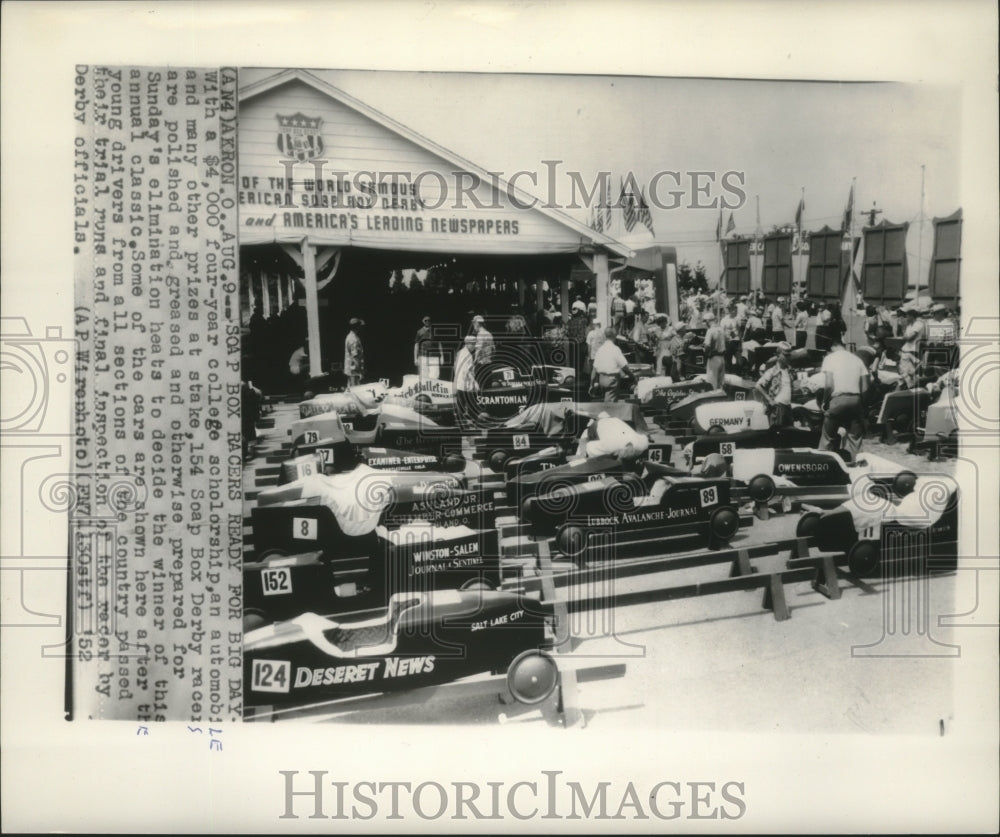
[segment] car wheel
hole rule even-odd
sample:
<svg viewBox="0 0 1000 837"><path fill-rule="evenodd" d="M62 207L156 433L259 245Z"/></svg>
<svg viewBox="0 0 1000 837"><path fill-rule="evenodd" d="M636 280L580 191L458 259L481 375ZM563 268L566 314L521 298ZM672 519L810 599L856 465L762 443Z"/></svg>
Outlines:
<svg viewBox="0 0 1000 837"><path fill-rule="evenodd" d="M876 541L868 540L862 540L854 544L848 552L847 557L848 565L852 573L861 577L870 575L878 568L880 561L880 550L879 545Z"/></svg>
<svg viewBox="0 0 1000 837"><path fill-rule="evenodd" d="M776 486L772 477L767 474L759 474L751 479L748 485L748 493L751 498L758 502L767 502L775 496L776 490Z"/></svg>
<svg viewBox="0 0 1000 837"><path fill-rule="evenodd" d="M461 454L455 453L449 453L444 459L442 465L444 471L448 473L459 473L464 472L467 464L466 460Z"/></svg>
<svg viewBox="0 0 1000 837"><path fill-rule="evenodd" d="M289 557L290 552L281 548L272 548L264 551L261 555L256 558L256 562L263 562L270 558L281 557Z"/></svg>
<svg viewBox="0 0 1000 837"><path fill-rule="evenodd" d="M480 578L471 578L462 583L459 589L462 591L473 591L492 592L496 589L487 582Z"/></svg>
<svg viewBox="0 0 1000 837"><path fill-rule="evenodd" d="M897 497L902 498L907 496L913 492L917 478L913 471L905 470L899 473L893 478L892 487L894 493Z"/></svg>
<svg viewBox="0 0 1000 837"><path fill-rule="evenodd" d="M795 536L802 538L809 538L813 536L817 528L821 515L817 512L807 512L801 516L796 525Z"/></svg>
<svg viewBox="0 0 1000 837"><path fill-rule="evenodd" d="M555 538L556 547L560 553L571 559L577 564L582 567L585 562L584 556L588 545L588 532L580 526L570 524L561 526Z"/></svg>
<svg viewBox="0 0 1000 837"><path fill-rule="evenodd" d="M535 523L534 518L535 506L534 497L528 497L520 504L520 520L524 523L531 524Z"/></svg>
<svg viewBox="0 0 1000 837"><path fill-rule="evenodd" d="M722 507L715 510L712 514L709 521L709 529L712 536L719 543L728 543L739 528L739 514L731 507Z"/></svg>
<svg viewBox="0 0 1000 837"><path fill-rule="evenodd" d="M528 705L534 705L542 702L550 696L558 683L559 673L555 662L549 654L533 649L529 649L516 656L507 669L507 685L514 698L521 703Z"/></svg>
<svg viewBox="0 0 1000 837"><path fill-rule="evenodd" d="M491 453L488 458L488 463L493 471L499 473L503 473L504 467L510 456L505 450L496 450Z"/></svg>
<svg viewBox="0 0 1000 837"><path fill-rule="evenodd" d="M897 434L906 434L912 431L913 427L913 418L911 414L906 412L901 412L891 418L890 423L893 431Z"/></svg>
<svg viewBox="0 0 1000 837"><path fill-rule="evenodd" d="M269 624L271 620L268 619L263 611L256 609L246 609L243 615L243 630L244 634Z"/></svg>

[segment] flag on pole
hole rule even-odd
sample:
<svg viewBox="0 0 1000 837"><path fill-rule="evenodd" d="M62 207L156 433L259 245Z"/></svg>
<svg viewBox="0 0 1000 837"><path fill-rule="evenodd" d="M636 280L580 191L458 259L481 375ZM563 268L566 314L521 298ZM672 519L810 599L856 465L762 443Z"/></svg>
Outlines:
<svg viewBox="0 0 1000 837"><path fill-rule="evenodd" d="M857 238L857 248L855 252L855 242L851 241L851 274L856 288L860 289L861 285L861 278L864 261L864 234Z"/></svg>
<svg viewBox="0 0 1000 837"><path fill-rule="evenodd" d="M621 200L623 212L623 220L626 231L630 232L634 229L637 220L636 215L636 210L635 197L632 189L631 174L627 193L623 182L622 187Z"/></svg>
<svg viewBox="0 0 1000 837"><path fill-rule="evenodd" d="M759 195L755 195L756 211L756 224L753 238L750 245L750 255L760 255L763 251L763 232L760 220L760 212Z"/></svg>
<svg viewBox="0 0 1000 837"><path fill-rule="evenodd" d="M598 232L603 232L603 209L599 206L592 208L591 227Z"/></svg>
<svg viewBox="0 0 1000 837"><path fill-rule="evenodd" d="M646 201L643 187L640 191L637 215L638 219L649 231L651 235L655 236L651 214L650 210Z"/></svg>
<svg viewBox="0 0 1000 837"><path fill-rule="evenodd" d="M849 197L842 222L842 232L846 233L850 230L852 225L851 223L854 211L854 199L855 195L854 190L854 182L852 181Z"/></svg>
<svg viewBox="0 0 1000 837"><path fill-rule="evenodd" d="M610 196L611 182L611 176L609 171L608 184L607 182L608 189L606 195L606 199L607 201L604 206L604 220L602 226L604 231L610 231L612 223L612 201Z"/></svg>
<svg viewBox="0 0 1000 837"><path fill-rule="evenodd" d="M720 208L719 218L718 219L716 231L716 241L721 243L722 235L723 212Z"/></svg>
<svg viewBox="0 0 1000 837"><path fill-rule="evenodd" d="M804 194L800 199L796 212L795 219L796 229L801 230L802 226L802 221L805 207L804 202Z"/></svg>
<svg viewBox="0 0 1000 837"><path fill-rule="evenodd" d="M736 227L732 211L731 213L726 227L726 234L727 236L734 231Z"/></svg>

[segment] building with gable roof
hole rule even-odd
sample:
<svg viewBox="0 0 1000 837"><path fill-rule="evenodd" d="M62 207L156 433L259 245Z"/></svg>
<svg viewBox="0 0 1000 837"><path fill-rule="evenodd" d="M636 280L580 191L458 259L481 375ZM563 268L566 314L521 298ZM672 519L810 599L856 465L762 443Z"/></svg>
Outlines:
<svg viewBox="0 0 1000 837"><path fill-rule="evenodd" d="M504 322L516 308L529 320L549 302L568 318L572 296L582 291L596 300L599 321L606 323L610 274L628 265L664 277L677 260L671 247L635 252L627 243L591 228L307 71L292 68L241 88L239 120L239 224L244 323L281 316L287 341L270 341L268 348L278 354L308 341L310 374L316 376L336 367L350 317L365 319L370 378L394 377L407 370L413 334L425 313L458 340L473 311Z"/></svg>

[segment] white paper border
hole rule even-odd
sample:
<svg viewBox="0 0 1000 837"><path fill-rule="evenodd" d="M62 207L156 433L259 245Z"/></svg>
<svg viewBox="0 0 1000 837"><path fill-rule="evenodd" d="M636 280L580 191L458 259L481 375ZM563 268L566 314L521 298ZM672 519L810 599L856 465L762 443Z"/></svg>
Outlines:
<svg viewBox="0 0 1000 837"><path fill-rule="evenodd" d="M49 321L71 332L72 286L70 160L65 152L71 132L73 63L336 67L340 68L619 73L713 77L879 79L954 82L963 89L962 195L965 210L963 308L997 314L997 50L995 5L987 3L662 3L486 4L374 2L365 4L185 3L6 3L2 28L3 314L32 314L43 308ZM676 821L682 830L783 831L987 831L997 829L997 633L985 629L977 654L965 653L956 673L956 715L982 724L957 726L955 735L939 739L845 736L709 736L667 733L633 738L603 730L576 732L516 730L463 728L441 740L442 730L298 725L228 729L226 754L193 751L174 724L138 749L131 724L64 724L61 717L62 669L44 660L23 633L3 631L3 825L6 830L309 830L380 830L394 824L277 820L282 801L277 769L343 769L345 779L457 779L475 772L485 779L515 781L544 769L572 769L580 782L608 779L747 780L749 811L743 819L723 824ZM610 823L502 823L505 830L603 830ZM473 828L473 823L439 821L398 824L415 831ZM626 830L649 830L659 822L614 823ZM996 545L994 518L979 543ZM996 497L983 496L983 508L998 508Z"/></svg>

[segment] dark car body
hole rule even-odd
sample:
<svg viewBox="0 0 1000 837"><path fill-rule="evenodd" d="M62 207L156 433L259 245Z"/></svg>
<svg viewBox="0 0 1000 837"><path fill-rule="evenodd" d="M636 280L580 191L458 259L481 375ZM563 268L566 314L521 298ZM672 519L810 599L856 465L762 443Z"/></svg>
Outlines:
<svg viewBox="0 0 1000 837"><path fill-rule="evenodd" d="M734 450L750 448L788 448L817 447L820 432L796 427L780 427L772 426L765 430L750 430L729 434L709 434L697 437L691 444L691 464L695 464L710 454L717 453L731 460Z"/></svg>
<svg viewBox="0 0 1000 837"><path fill-rule="evenodd" d="M855 520L858 501L853 498L833 509L823 512L809 512L799 520L797 535L810 537L812 544L821 551L845 554L851 571L860 576L873 574L884 562L907 565L915 571L951 568L957 559L959 491L956 484L947 485L944 477L933 477L943 488L921 496L927 490L919 480L914 483L911 492L915 514L899 514L903 504L898 497L885 496L886 510L892 504L892 512L877 515L874 523L859 530ZM858 518L871 520L871 514Z"/></svg>
<svg viewBox="0 0 1000 837"><path fill-rule="evenodd" d="M448 682L477 673L505 671L523 652L536 650L546 645L544 616L519 595L503 592L443 591L392 597L387 608L340 620L307 612L294 620L258 628L245 634L244 699L248 706L332 700L382 692L404 690Z"/></svg>
<svg viewBox="0 0 1000 837"><path fill-rule="evenodd" d="M508 481L506 487L506 498L508 503L520 509L524 504L537 494L546 493L560 486L574 485L602 479L607 476L620 478L627 474L638 474L642 468L641 462L636 460L625 460L615 456L605 455L595 457L578 459L549 469L516 477Z"/></svg>
<svg viewBox="0 0 1000 837"><path fill-rule="evenodd" d="M322 552L315 551L285 556L276 550L261 558L244 564L244 611L256 613L264 621L288 619L308 611L331 613L385 605L391 595L476 586L492 589L499 587L501 579L497 529L477 530L426 526L393 531L382 528L365 541L372 551L348 567L344 560L332 560Z"/></svg>

